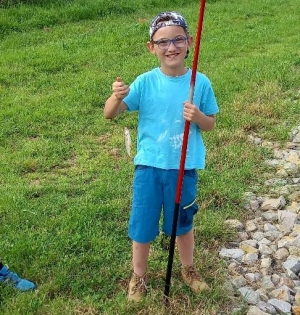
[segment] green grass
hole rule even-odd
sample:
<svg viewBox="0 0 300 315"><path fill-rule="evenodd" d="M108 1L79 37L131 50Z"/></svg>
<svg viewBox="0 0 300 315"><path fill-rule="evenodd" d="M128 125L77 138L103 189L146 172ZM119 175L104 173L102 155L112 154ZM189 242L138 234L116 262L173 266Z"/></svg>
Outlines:
<svg viewBox="0 0 300 315"><path fill-rule="evenodd" d="M123 115L111 122L103 119L103 107L115 77L121 75L125 82L131 83L137 75L157 65L157 60L144 48L148 37L148 25L153 16L165 9L181 11L189 22L191 33L195 34L199 1L166 1L75 1L1 1L0 5L0 209L1 259L23 275L37 282L39 289L35 293L18 294L12 288L1 287L0 313L4 315L110 314L213 314L214 310L230 315L234 300L223 287L226 276L225 264L218 257L218 248L232 237L232 233L224 228L223 221L228 218L242 218L246 216L242 204L242 197L245 191L256 189L258 194L264 193L262 173L265 167L262 162L270 153L251 144L246 138L254 131L266 140L287 142L290 131L299 124L300 52L298 33L299 0L280 1L262 0L207 1L205 15L199 67L212 81L220 108L216 130L205 135L208 152L206 171L200 173L199 196L200 213L196 216L196 263L213 289L210 294L195 297L183 286L179 277L179 257L175 256L173 281L171 291L172 304L170 310L163 310L162 297L168 253L161 244L166 241L160 237L153 243L149 264L150 294L142 305L131 305L126 303L126 290L131 271L131 243L127 236L127 223L130 210L133 169L132 160L126 156L123 138L123 128L129 127L135 141L137 114ZM191 56L186 64L193 64Z"/></svg>

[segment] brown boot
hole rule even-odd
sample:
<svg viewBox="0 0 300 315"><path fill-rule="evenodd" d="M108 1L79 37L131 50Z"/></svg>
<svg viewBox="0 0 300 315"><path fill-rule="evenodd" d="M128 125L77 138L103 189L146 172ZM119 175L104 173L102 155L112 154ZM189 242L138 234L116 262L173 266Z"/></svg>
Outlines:
<svg viewBox="0 0 300 315"><path fill-rule="evenodd" d="M144 297L145 297L147 291L146 284L146 275L145 275L142 277L139 276L134 273L133 274L129 284L128 297L127 295L128 300L138 302Z"/></svg>
<svg viewBox="0 0 300 315"><path fill-rule="evenodd" d="M184 265L186 266L182 266L181 271L182 276L185 283L185 284L189 286L194 293L198 293L209 290L209 286L205 283L200 275L193 265Z"/></svg>

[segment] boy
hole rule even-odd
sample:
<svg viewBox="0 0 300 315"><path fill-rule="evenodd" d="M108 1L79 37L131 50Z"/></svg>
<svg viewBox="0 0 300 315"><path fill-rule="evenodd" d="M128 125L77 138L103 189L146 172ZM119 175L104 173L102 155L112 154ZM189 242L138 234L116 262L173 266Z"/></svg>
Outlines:
<svg viewBox="0 0 300 315"><path fill-rule="evenodd" d="M139 301L146 293L146 271L150 245L159 233L159 221L162 208L164 220L162 229L166 234L171 235L172 229L174 206L184 127L185 120L191 122L182 191L181 203L177 233L177 242L182 266L181 271L184 282L196 293L210 289L193 266L194 239L193 226L193 216L197 213L198 208L195 202L196 197L197 175L196 169L203 169L205 162L205 149L200 132L212 130L215 124L215 118L218 108L210 82L203 74L197 73L193 104L186 101L189 93L191 70L184 66L184 61L188 54L192 43L187 24L183 16L175 12L163 12L154 18L150 25L150 39L147 43L147 47L150 53L157 56L161 66L139 76L129 88L119 76L112 85L112 94L105 103L104 114L105 118L110 119L125 111L139 110L137 154L134 159L135 169L132 208L129 224L129 235L133 242L133 274L129 284L128 300Z"/></svg>
<svg viewBox="0 0 300 315"><path fill-rule="evenodd" d="M13 285L16 289L22 292L29 291L36 289L36 285L32 282L28 280L20 278L17 274L9 270L8 266L7 265L3 265L3 264L0 260L0 283L9 284Z"/></svg>

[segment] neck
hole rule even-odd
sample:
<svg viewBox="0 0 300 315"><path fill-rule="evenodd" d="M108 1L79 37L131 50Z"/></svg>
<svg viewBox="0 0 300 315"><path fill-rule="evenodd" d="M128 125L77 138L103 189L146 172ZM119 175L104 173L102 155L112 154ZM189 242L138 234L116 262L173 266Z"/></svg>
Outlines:
<svg viewBox="0 0 300 315"><path fill-rule="evenodd" d="M173 77L185 75L184 74L189 70L185 67L183 67L179 69L177 68L166 68L162 66L160 68L162 72L168 76L173 76Z"/></svg>

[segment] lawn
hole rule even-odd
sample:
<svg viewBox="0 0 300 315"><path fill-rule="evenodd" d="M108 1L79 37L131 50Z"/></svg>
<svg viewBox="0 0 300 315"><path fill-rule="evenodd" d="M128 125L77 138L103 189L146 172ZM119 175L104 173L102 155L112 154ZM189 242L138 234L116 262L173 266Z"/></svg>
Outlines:
<svg viewBox="0 0 300 315"><path fill-rule="evenodd" d="M299 26L300 1L294 0L230 0L207 0L198 70L206 74L212 82L220 109L215 130L204 135L207 147L207 168L199 174L198 202L201 209L195 219L196 239L196 264L213 290L208 294L194 296L180 281L178 255L175 256L171 292L171 307L164 310L162 299L168 254L167 241L162 235L153 243L149 265L150 291L146 301L137 305L128 304L126 300L127 285L131 274L131 242L127 235L127 225L131 203L131 187L133 175L133 160L127 156L124 143L124 127L130 128L133 142L136 138L137 114L124 114L112 121L103 118L103 104L111 92L111 84L118 75L129 85L137 75L159 65L156 58L146 50L150 20L159 12L165 10L179 11L187 18L192 35L196 32L199 1L135 0L110 2L101 0L14 1L2 0L0 4L0 208L1 258L9 267L37 283L38 291L21 295L9 287L1 286L0 311L1 315L66 315L83 314L96 315L155 314L232 315L232 306L243 301L226 294L226 265L218 256L218 249L234 236L224 227L224 220L228 218L244 218L248 215L243 208L243 196L246 190L264 194L263 175L266 167L263 162L271 153L267 150L256 146L248 141L248 136L254 133L266 140L284 143L289 140L289 133L300 123L300 59ZM192 51L186 65L192 66Z"/></svg>

